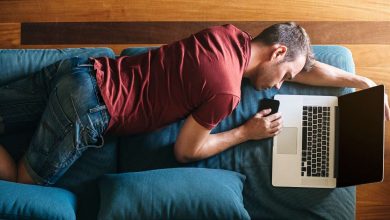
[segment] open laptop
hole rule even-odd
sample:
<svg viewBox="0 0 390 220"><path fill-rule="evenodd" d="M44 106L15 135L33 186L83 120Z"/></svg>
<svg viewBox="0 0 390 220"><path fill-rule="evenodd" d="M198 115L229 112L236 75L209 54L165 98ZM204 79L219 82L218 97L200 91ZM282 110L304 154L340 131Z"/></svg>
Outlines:
<svg viewBox="0 0 390 220"><path fill-rule="evenodd" d="M272 185L286 187L301 187L334 188L383 181L384 171L384 86L380 85L371 88L344 95L338 97L328 96L280 95L276 95L275 99L280 101L279 111L282 115L283 125L282 132L274 138L272 169Z"/></svg>

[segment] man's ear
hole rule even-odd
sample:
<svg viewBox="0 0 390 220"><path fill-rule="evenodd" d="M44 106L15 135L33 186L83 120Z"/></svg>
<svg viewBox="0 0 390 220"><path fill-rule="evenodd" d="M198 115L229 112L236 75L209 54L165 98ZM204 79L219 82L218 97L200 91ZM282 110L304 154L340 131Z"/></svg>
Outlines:
<svg viewBox="0 0 390 220"><path fill-rule="evenodd" d="M271 60L274 60L278 62L278 63L283 61L288 49L286 46L280 44L276 44L272 46L272 51Z"/></svg>

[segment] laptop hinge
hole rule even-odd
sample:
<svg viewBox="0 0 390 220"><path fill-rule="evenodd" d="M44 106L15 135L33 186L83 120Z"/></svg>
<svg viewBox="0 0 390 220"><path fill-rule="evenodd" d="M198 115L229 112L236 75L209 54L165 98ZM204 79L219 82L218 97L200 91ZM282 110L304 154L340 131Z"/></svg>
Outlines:
<svg viewBox="0 0 390 220"><path fill-rule="evenodd" d="M337 106L335 106L335 144L334 142L335 150L335 154L334 161L335 159L334 166L334 178L338 179L339 163L339 120L339 107Z"/></svg>

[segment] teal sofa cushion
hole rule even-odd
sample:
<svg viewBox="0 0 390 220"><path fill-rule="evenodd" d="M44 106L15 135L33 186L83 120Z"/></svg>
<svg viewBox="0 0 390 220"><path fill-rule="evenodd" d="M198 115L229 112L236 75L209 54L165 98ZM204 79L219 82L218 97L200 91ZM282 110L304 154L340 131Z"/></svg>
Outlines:
<svg viewBox="0 0 390 220"><path fill-rule="evenodd" d="M4 85L15 80L22 78L42 69L44 67L54 63L60 60L76 56L85 57L93 57L108 56L114 58L115 56L114 52L109 48L67 48L63 49L0 49L0 64L1 70L0 81L0 85Z"/></svg>
<svg viewBox="0 0 390 220"><path fill-rule="evenodd" d="M173 219L222 219L226 220L233 219L249 219L249 216L243 205L242 190L245 177L237 172L220 170L199 168L173 168L171 169L165 169L140 172L106 175L100 181L101 202L98 218L102 220L117 219Z"/></svg>
<svg viewBox="0 0 390 220"><path fill-rule="evenodd" d="M271 183L272 152L273 138L257 141L248 141L215 156L192 164L179 164L174 160L173 146L183 122L178 122L154 132L130 137L120 138L119 155L119 168L122 172L131 171L138 171L170 167L187 166L230 170L242 173L247 177L243 191L245 207L253 219L355 219L355 187L332 189L282 188L273 187ZM221 122L211 133L216 133L229 130L242 124L257 112L260 100L264 98L272 98L277 94L337 95L345 94L354 90L350 88L315 87L285 82L280 90L272 89L257 91L251 86L249 80L243 80L241 87L241 101L233 113ZM341 46L321 45L323 46L314 45L313 49L317 60L343 69L354 74L354 64L351 52L346 48ZM152 48L128 48L122 52L122 55L134 55L145 52Z"/></svg>
<svg viewBox="0 0 390 220"><path fill-rule="evenodd" d="M52 187L45 187L14 183L0 180L0 219L42 219L53 220L58 219L69 220L76 219L76 196L72 193L63 189Z"/></svg>

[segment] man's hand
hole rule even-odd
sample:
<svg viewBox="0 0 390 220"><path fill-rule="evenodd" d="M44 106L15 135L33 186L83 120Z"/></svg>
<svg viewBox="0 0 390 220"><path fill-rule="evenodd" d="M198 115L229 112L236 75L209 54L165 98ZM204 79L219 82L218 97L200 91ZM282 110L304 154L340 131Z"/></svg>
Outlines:
<svg viewBox="0 0 390 220"><path fill-rule="evenodd" d="M385 101L384 99L385 109L385 117L388 122L390 119L390 110L389 105L388 96L385 92L384 97Z"/></svg>
<svg viewBox="0 0 390 220"><path fill-rule="evenodd" d="M276 113L268 116L264 116L271 112L271 109L266 109L257 113L254 117L250 119L241 127L243 135L249 140L258 140L266 138L275 136L281 132L282 124L282 120L281 115L280 113Z"/></svg>
<svg viewBox="0 0 390 220"><path fill-rule="evenodd" d="M389 121L390 119L390 110L389 105L388 96L385 91L384 96L384 114L385 120ZM378 85L375 82L370 79L366 77L358 76L355 77L360 77L362 82L365 82L362 84L364 85L360 87L363 89L368 88Z"/></svg>

